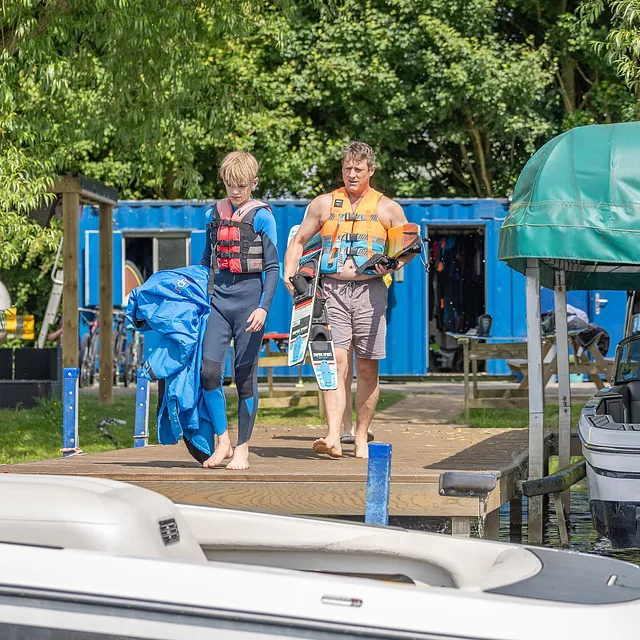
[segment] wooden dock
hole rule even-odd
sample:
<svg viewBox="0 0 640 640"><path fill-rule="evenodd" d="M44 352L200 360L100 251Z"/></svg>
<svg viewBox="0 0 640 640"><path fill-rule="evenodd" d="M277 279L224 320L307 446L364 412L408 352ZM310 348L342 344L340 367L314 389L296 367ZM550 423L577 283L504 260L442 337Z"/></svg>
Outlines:
<svg viewBox="0 0 640 640"><path fill-rule="evenodd" d="M250 469L246 471L228 471L223 468L210 470L201 468L181 444L174 446L152 446L3 466L2 472L77 475L107 478L128 482L154 490L177 502L257 510L285 514L339 516L364 514L367 462L353 457L353 446L345 445L343 459L333 459L315 454L311 448L313 440L325 433L319 426L287 427L256 426L251 443ZM479 502L477 498L440 497L438 490L440 473L446 471L486 472L496 474L498 482L488 499L488 509L495 517L500 506L514 497L518 469L526 458L528 433L526 429L478 429L439 423L447 419L447 411L435 411L425 396L410 396L377 416L372 426L377 441L392 443L392 471L390 495L390 516L449 516L459 523L463 534L470 517L479 516ZM442 396L439 403L462 402Z"/></svg>

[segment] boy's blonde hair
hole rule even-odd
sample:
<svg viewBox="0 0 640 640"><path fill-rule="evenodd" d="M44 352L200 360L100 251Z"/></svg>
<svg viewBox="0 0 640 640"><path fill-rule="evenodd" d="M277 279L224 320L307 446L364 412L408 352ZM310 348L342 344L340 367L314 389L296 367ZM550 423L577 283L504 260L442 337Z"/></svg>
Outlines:
<svg viewBox="0 0 640 640"><path fill-rule="evenodd" d="M227 154L223 159L218 172L219 176L224 183L231 186L250 185L257 176L259 169L259 164L255 157L250 153L241 151L235 151Z"/></svg>

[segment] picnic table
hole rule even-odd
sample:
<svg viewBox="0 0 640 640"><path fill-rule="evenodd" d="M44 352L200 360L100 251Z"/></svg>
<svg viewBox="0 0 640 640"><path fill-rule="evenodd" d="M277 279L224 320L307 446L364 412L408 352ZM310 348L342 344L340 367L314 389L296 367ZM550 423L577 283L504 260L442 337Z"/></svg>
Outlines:
<svg viewBox="0 0 640 640"><path fill-rule="evenodd" d="M297 406L318 406L320 417L324 419L324 405L322 397L322 393L319 389L313 390L300 390L292 392L286 390L277 392L274 388L272 367L288 366L288 354L287 356L289 333L281 333L271 332L264 334L262 343L265 349L265 355L259 358L257 366L267 368L268 397L260 400L260 407L265 408L281 408ZM308 352L303 363L310 364ZM276 351L272 352L271 345L272 341L276 347Z"/></svg>
<svg viewBox="0 0 640 640"><path fill-rule="evenodd" d="M528 402L528 366L526 337L500 336L452 333L447 333L463 346L464 395L465 401L465 417L469 418L469 409L474 408L500 408L514 406L526 406ZM573 354L569 364L569 373L588 375L598 389L604 388L604 383L600 376L610 379L614 360L603 357L597 346L601 335L597 336L587 347L578 346L577 337L582 331L569 331L568 339L570 350ZM505 360L511 371L521 373L523 377L517 388L478 390L478 361ZM555 333L542 336L543 376L543 389L557 372L557 349Z"/></svg>
<svg viewBox="0 0 640 640"><path fill-rule="evenodd" d="M470 408L506 406L512 406L512 389L492 391L483 391L482 396L478 389L478 361L519 359L524 358L526 363L527 351L526 337L500 336L447 332L452 337L463 347L464 397L465 403L465 417L468 418Z"/></svg>
<svg viewBox="0 0 640 640"><path fill-rule="evenodd" d="M598 347L599 340L604 335L604 331L600 332L585 348L578 343L577 337L583 330L573 330L568 332L568 338L570 354L569 373L587 375L595 385L598 390L604 388L605 384L601 376L607 380L611 378L613 365L613 359L604 357ZM557 374L557 347L555 334L542 335L543 379L543 389L553 376ZM514 371L519 371L524 375L518 389L528 389L528 368L526 358L507 360L507 365Z"/></svg>

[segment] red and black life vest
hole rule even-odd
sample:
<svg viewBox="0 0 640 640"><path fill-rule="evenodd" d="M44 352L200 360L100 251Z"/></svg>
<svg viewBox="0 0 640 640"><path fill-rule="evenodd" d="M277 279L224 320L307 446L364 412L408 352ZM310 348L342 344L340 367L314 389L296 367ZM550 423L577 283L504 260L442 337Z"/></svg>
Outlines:
<svg viewBox="0 0 640 640"><path fill-rule="evenodd" d="M257 210L261 208L270 209L268 205L258 200L250 200L234 212L230 199L226 198L217 202L212 212L211 222L206 225L211 231L211 267L214 273L227 269L234 273L249 273L262 272L264 267L263 247L261 237L254 231L254 220Z"/></svg>

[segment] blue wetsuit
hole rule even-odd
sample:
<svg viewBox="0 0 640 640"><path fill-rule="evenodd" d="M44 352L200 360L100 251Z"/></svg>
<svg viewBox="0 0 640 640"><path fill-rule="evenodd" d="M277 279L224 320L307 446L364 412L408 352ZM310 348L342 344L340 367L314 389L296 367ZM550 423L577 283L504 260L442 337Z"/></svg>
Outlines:
<svg viewBox="0 0 640 640"><path fill-rule="evenodd" d="M250 440L258 406L257 363L265 328L258 332L247 332L248 319L252 312L259 307L268 312L277 286L280 273L277 249L276 224L272 213L264 207L255 212L254 229L261 239L263 249L264 273L233 273L225 268L215 274L210 316L203 342L203 354L201 378L205 404L213 422L215 433L221 436L227 429L226 402L223 386L223 373L230 341L234 340L234 371L238 397L238 446ZM200 265L210 266L212 239L210 228ZM202 453L189 446L192 455L201 461ZM204 434L211 443L211 451L213 451L213 433Z"/></svg>

